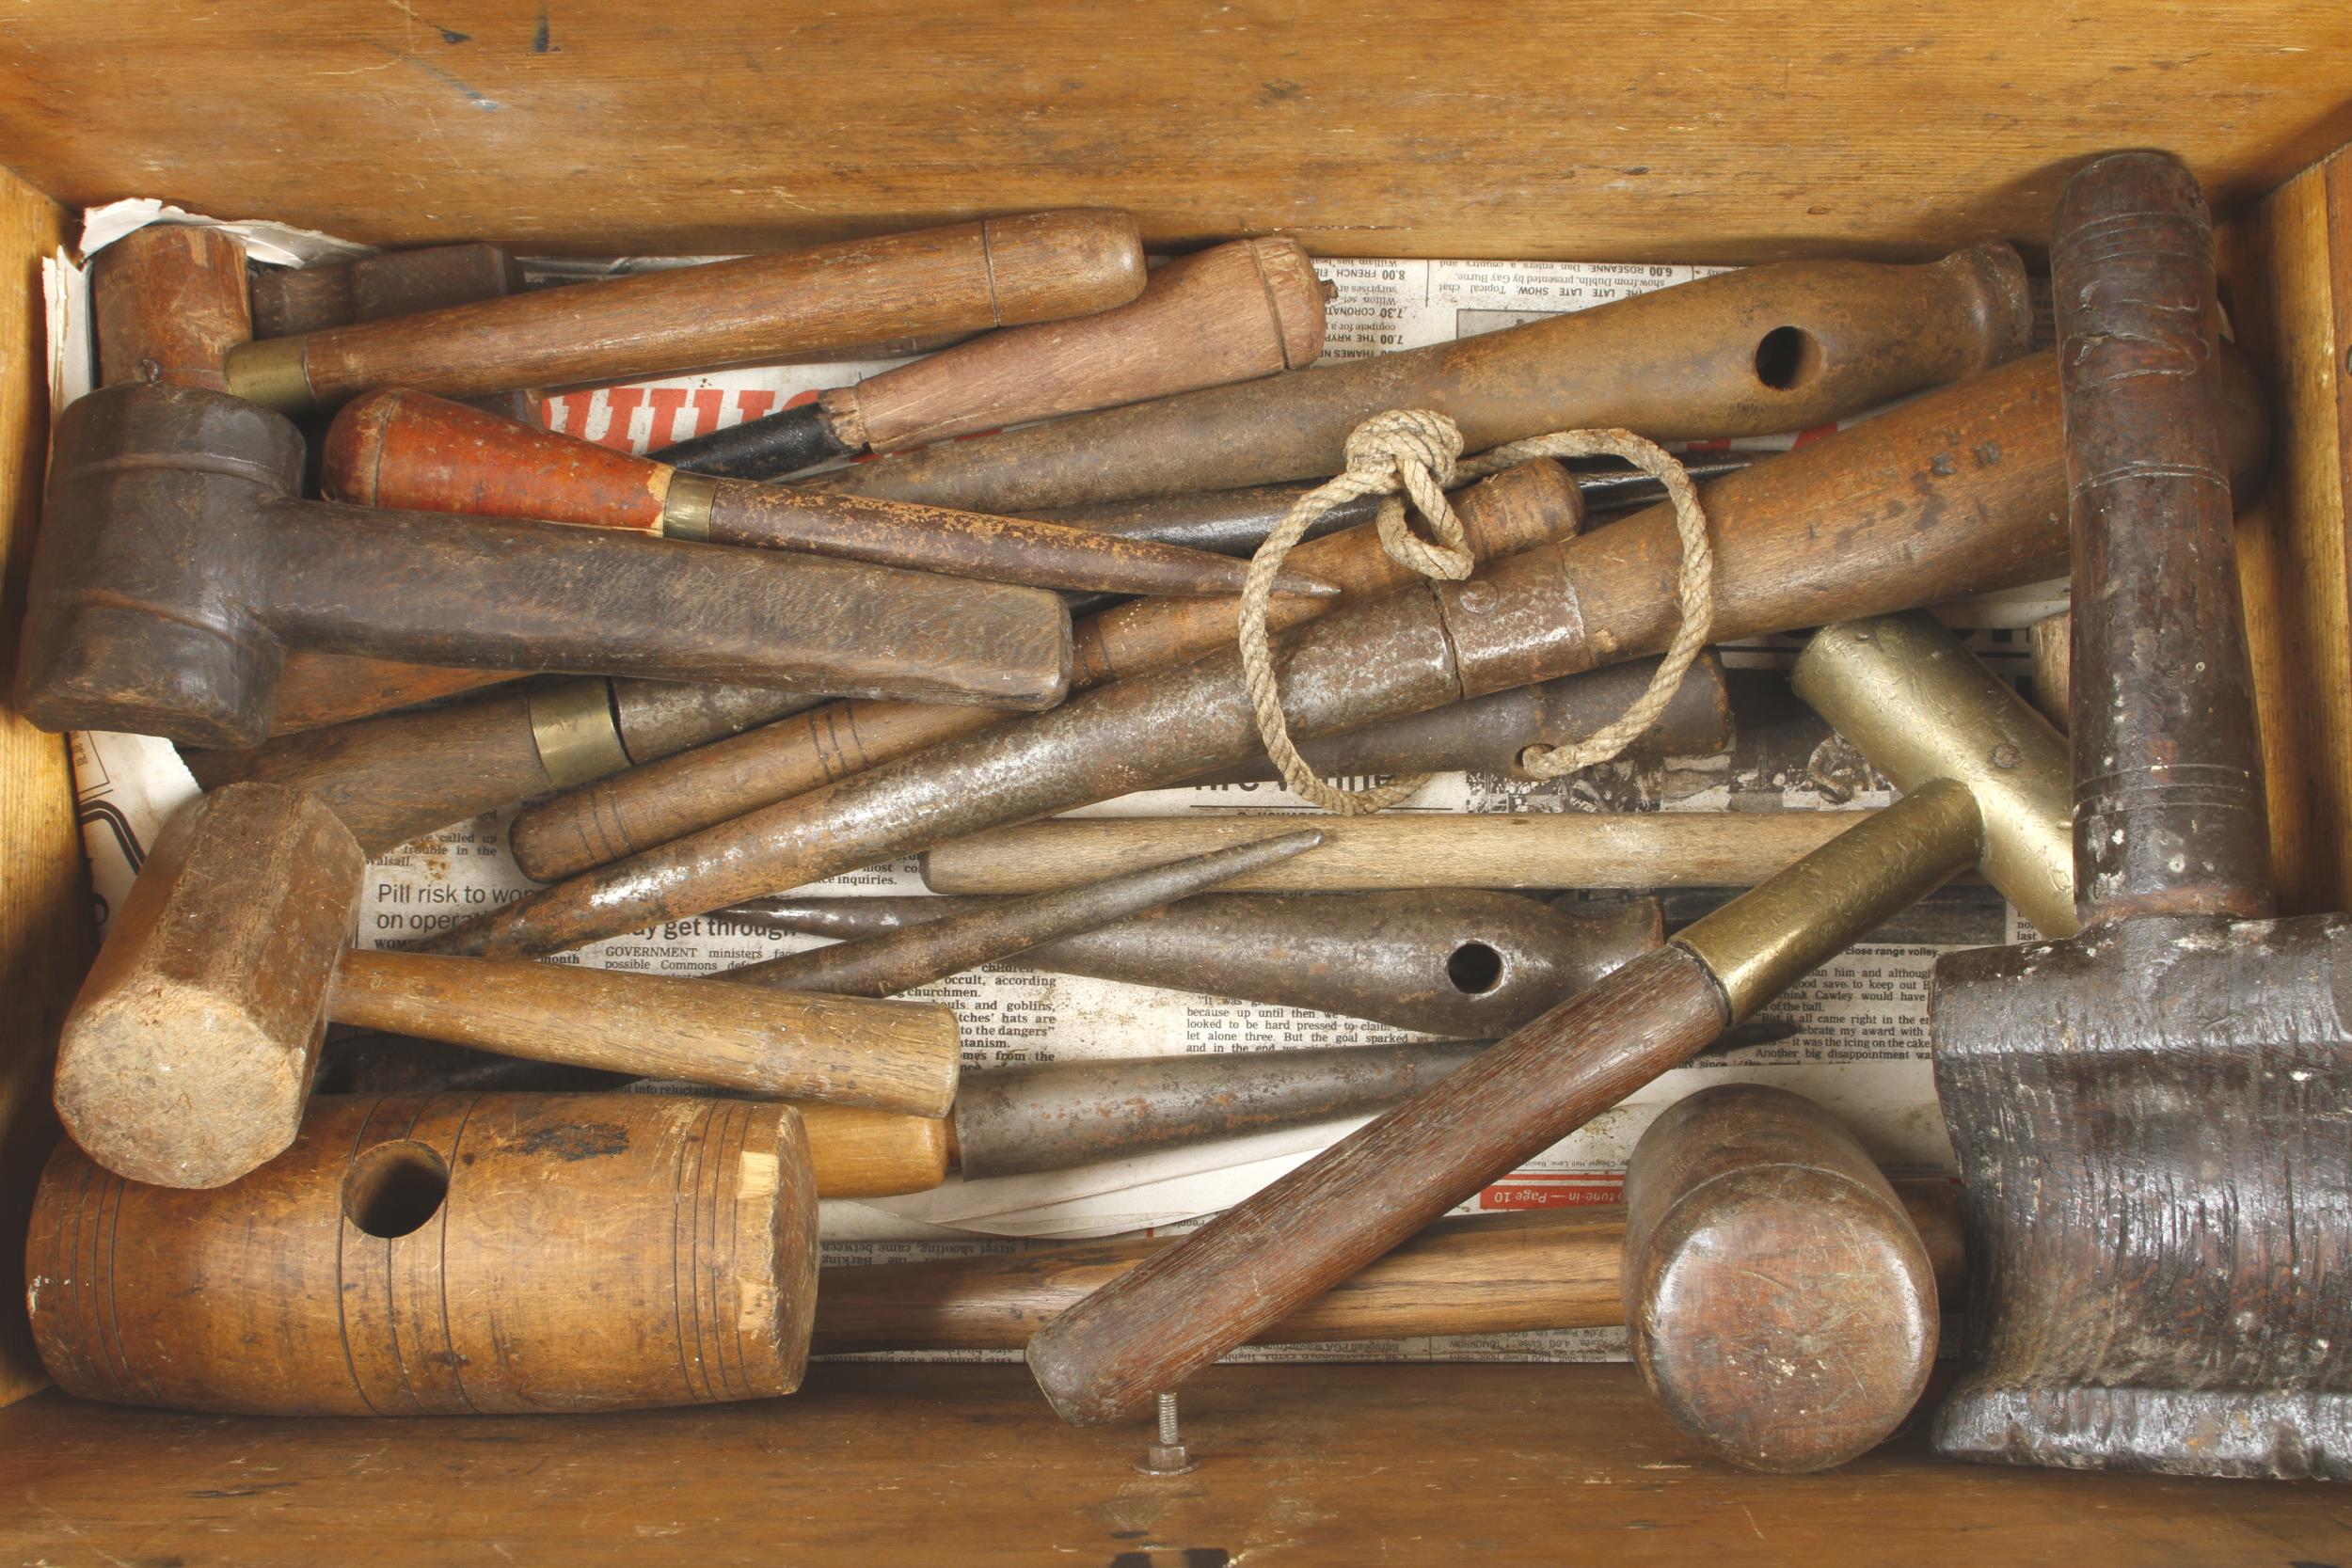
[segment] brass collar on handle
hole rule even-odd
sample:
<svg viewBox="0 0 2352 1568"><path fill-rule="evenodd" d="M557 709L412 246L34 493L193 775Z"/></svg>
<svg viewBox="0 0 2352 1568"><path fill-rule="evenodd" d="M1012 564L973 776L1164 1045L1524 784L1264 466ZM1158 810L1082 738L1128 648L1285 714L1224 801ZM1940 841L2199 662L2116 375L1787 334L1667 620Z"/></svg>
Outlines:
<svg viewBox="0 0 2352 1568"><path fill-rule="evenodd" d="M531 691L526 703L532 735L544 772L557 788L568 788L601 778L630 766L613 714L609 682L602 676L564 682Z"/></svg>
<svg viewBox="0 0 2352 1568"><path fill-rule="evenodd" d="M298 336L235 344L224 356L223 372L227 390L231 394L287 414L304 413L319 405L306 372L306 338Z"/></svg>
<svg viewBox="0 0 2352 1568"><path fill-rule="evenodd" d="M663 495L661 531L663 537L692 542L707 542L710 536L712 512L719 481L711 476L672 469Z"/></svg>

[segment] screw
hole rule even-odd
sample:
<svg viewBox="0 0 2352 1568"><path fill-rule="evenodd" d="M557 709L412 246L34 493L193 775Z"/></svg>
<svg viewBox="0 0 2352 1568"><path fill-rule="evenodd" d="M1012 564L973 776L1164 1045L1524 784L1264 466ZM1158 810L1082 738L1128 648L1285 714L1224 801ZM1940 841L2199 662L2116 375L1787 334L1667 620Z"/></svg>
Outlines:
<svg viewBox="0 0 2352 1568"><path fill-rule="evenodd" d="M1190 1473L1198 1468L1198 1463L1188 1455L1179 1436L1177 1400L1175 1394L1164 1392L1158 1395L1157 1441L1148 1446L1144 1457L1136 1462L1136 1468L1146 1474L1170 1476Z"/></svg>
<svg viewBox="0 0 2352 1568"><path fill-rule="evenodd" d="M2022 760L2022 752L2013 744L2005 742L1995 746L1991 754L1991 760L1994 767L2005 770L2016 768Z"/></svg>

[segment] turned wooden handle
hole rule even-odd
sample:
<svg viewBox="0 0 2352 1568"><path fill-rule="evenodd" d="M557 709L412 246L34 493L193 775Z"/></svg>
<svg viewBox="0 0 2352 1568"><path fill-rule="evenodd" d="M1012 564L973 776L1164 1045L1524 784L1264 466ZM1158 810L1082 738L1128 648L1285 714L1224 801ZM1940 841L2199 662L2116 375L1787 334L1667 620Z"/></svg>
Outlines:
<svg viewBox="0 0 2352 1568"><path fill-rule="evenodd" d="M952 1122L945 1117L922 1117L834 1103L795 1101L809 1144L818 1196L831 1198L888 1196L929 1191L940 1185L956 1164Z"/></svg>
<svg viewBox="0 0 2352 1568"><path fill-rule="evenodd" d="M1935 1356L1940 1321L1935 1259L1897 1195L1849 1131L1803 1096L1767 1085L1741 1083L1703 1090L1673 1105L1647 1129L1627 1165L1622 1308L1635 1365L1675 1422L1738 1465L1765 1471L1798 1474L1840 1465L1878 1446L1917 1404Z"/></svg>
<svg viewBox="0 0 2352 1568"><path fill-rule="evenodd" d="M528 518L726 545L785 549L1001 583L1125 594L1231 594L1240 590L1248 568L1228 557L1058 524L989 516L910 503L813 494L740 479L687 474L666 464L496 417L442 397L389 388L366 395L344 406L329 431L323 451L323 483L330 496L363 504L501 518ZM1283 572L1277 592L1296 593L1307 587L1295 570Z"/></svg>
<svg viewBox="0 0 2352 1568"><path fill-rule="evenodd" d="M1620 1281L1626 1211L1620 1204L1442 1220L1254 1335L1251 1343L1273 1344L1615 1326L1625 1322ZM1177 1237L1132 1237L1068 1245L905 1263L824 1269L820 1276L811 1353L824 1354L947 1349L1018 1349L1062 1312L1177 1242ZM1948 1308L1966 1288L1960 1188L1949 1179L1929 1178L1893 1183L1933 1261L1938 1291ZM810 1126L822 1196L836 1196L822 1182L823 1156Z"/></svg>
<svg viewBox="0 0 2352 1568"><path fill-rule="evenodd" d="M992 721L933 704L851 702L832 704L804 715L559 796L517 816L511 840L518 863L537 880L559 880L947 739L984 728ZM1072 690L1176 665L1233 644L1239 600L1160 597L1117 606L1078 622L1073 628ZM1520 466L1462 492L1455 499L1468 545L1484 561L1574 535L1582 517L1580 493L1558 464L1543 460ZM1368 524L1299 546L1288 564L1342 589L1340 597L1277 596L1268 606L1268 626L1285 627L1322 616L1336 607L1382 596L1417 578L1387 554Z"/></svg>
<svg viewBox="0 0 2352 1568"><path fill-rule="evenodd" d="M984 328L1086 313L1132 301L1146 282L1139 238L1133 219L1120 212L1073 210L1024 214L578 285L231 349L227 359L229 389L284 409L334 404L373 387L402 386L454 397L661 375L909 334Z"/></svg>
<svg viewBox="0 0 2352 1568"><path fill-rule="evenodd" d="M923 1004L872 1001L531 961L452 959L403 952L354 951L343 956L330 998L329 1014L339 1022L546 1061L703 1084L769 1096L797 1096L926 1117L944 1117L954 1098L960 1063L957 1024L951 1009Z"/></svg>
<svg viewBox="0 0 2352 1568"><path fill-rule="evenodd" d="M1671 945L1636 960L1195 1233L1174 1248L1109 1285L1030 1339L1028 1362L1055 1409L1075 1424L1092 1424L1124 1415L1390 1250L1468 1196L1520 1165L1583 1121L1706 1045L1727 1022L1723 995L1699 960Z"/></svg>
<svg viewBox="0 0 2352 1568"><path fill-rule="evenodd" d="M99 382L103 386L148 382L227 390L222 363L227 352L252 337L246 250L241 241L216 229L156 224L124 236L92 258L90 281Z"/></svg>
<svg viewBox="0 0 2352 1568"><path fill-rule="evenodd" d="M1226 892L1327 892L1429 887L1518 889L1755 885L1867 817L1867 812L1571 814L1315 817L1325 844L1294 859L1232 879ZM1200 853L1263 835L1274 817L1062 819L1001 830L949 843L922 854L922 875L933 892L959 894L1031 893L1079 885L1174 856Z"/></svg>
<svg viewBox="0 0 2352 1568"><path fill-rule="evenodd" d="M1321 354L1325 326L1323 288L1303 248L1290 239L1251 239L1209 248L1161 266L1134 302L1081 321L1047 323L999 332L823 395L824 413L837 438L850 447L891 452L999 425L1017 424L1302 368Z"/></svg>

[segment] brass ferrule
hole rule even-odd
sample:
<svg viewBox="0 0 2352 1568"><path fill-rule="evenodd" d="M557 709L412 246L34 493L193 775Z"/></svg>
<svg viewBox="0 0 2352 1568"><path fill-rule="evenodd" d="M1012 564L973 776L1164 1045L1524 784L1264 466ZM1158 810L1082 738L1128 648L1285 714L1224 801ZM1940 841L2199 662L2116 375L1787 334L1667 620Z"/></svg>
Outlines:
<svg viewBox="0 0 2352 1568"><path fill-rule="evenodd" d="M1752 1016L1779 993L1904 908L1979 860L1985 830L1975 800L1966 785L1938 778L1858 824L1749 892L1692 924L1672 940L1702 963L1723 990L1733 1025Z"/></svg>
<svg viewBox="0 0 2352 1568"><path fill-rule="evenodd" d="M1931 616L1916 611L1843 623L1819 631L1794 666L1795 690L1899 788L1913 792L1933 778L1950 778L1969 788L1983 817L1985 876L2046 936L2057 939L2075 932L2071 770L2068 744L2050 724Z"/></svg>
<svg viewBox="0 0 2352 1568"><path fill-rule="evenodd" d="M711 476L672 469L664 491L661 532L664 537L693 542L707 542L710 536L712 513L719 481Z"/></svg>
<svg viewBox="0 0 2352 1568"><path fill-rule="evenodd" d="M526 701L532 736L546 777L558 788L569 788L610 775L630 765L614 719L609 680L598 677L568 681L532 690Z"/></svg>
<svg viewBox="0 0 2352 1568"><path fill-rule="evenodd" d="M227 352L222 368L228 392L287 414L304 413L319 405L308 377L306 364L307 338L299 336L237 343Z"/></svg>

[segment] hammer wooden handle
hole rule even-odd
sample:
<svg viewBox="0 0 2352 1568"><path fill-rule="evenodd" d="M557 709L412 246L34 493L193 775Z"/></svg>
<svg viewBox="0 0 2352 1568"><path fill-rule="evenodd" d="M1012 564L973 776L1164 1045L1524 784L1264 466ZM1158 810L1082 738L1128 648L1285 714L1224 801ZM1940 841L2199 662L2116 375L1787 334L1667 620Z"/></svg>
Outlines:
<svg viewBox="0 0 2352 1568"><path fill-rule="evenodd" d="M1626 1212L1621 1204L1442 1220L1256 1334L1250 1343L1272 1344L1614 1326L1624 1322L1620 1280ZM1177 1242L1177 1237L1139 1237L909 1263L825 1268L819 1277L812 1354L835 1354L895 1351L1019 1349L1062 1312ZM1951 1180L1930 1178L1893 1183L1930 1253L1943 1299L1954 1303L1966 1285L1960 1190ZM822 1181L823 1156L813 1120L809 1128L823 1196L835 1196Z"/></svg>
<svg viewBox="0 0 2352 1568"><path fill-rule="evenodd" d="M328 1015L338 1022L547 1061L691 1082L770 1096L802 1096L925 1117L944 1116L954 1099L960 1062L957 1026L951 1010L930 1005L839 997L565 965L451 959L403 952L353 951L342 958L330 996Z"/></svg>
<svg viewBox="0 0 2352 1568"><path fill-rule="evenodd" d="M934 744L988 727L989 722L931 704L845 702L573 791L516 817L511 839L519 864L537 880L555 880L660 845ZM1233 643L1238 601L1161 598L1136 601L1086 618L1073 626L1073 689L1176 665ZM1573 534L1582 515L1578 491L1557 465L1537 462L1465 490L1456 502L1470 546L1484 561ZM1280 596L1269 604L1268 626L1279 628L1319 617L1338 604L1377 597L1406 585L1412 574L1387 555L1370 523L1298 546L1290 563L1343 590L1341 599Z"/></svg>
<svg viewBox="0 0 2352 1568"><path fill-rule="evenodd" d="M943 1117L923 1117L806 1100L794 1101L807 1135L818 1196L829 1198L891 1196L929 1191L940 1185L954 1168L956 1156L952 1121Z"/></svg>
<svg viewBox="0 0 2352 1568"><path fill-rule="evenodd" d="M328 433L322 456L323 483L330 497L364 504L497 517L524 517L719 544L787 549L996 582L1122 594L1228 594L1239 592L1248 570L1244 562L1211 553L1061 525L856 497L818 496L739 479L689 475L662 463L493 416L444 398L399 388L370 393L344 407ZM1277 582L1280 592L1335 593L1287 569Z"/></svg>
<svg viewBox="0 0 2352 1568"><path fill-rule="evenodd" d="M1146 279L1135 221L1119 212L1072 210L1024 214L550 290L233 348L226 357L227 389L285 410L334 404L373 387L401 386L454 397L652 376L911 334L993 327L1105 309L1136 298Z"/></svg>
<svg viewBox="0 0 2352 1568"><path fill-rule="evenodd" d="M1218 245L1169 262L1152 273L1141 295L1123 307L1077 321L1042 323L988 336L824 395L825 414L842 440L889 453L998 425L1022 423L1303 368L1322 353L1325 294L1309 258L1295 240L1267 237Z"/></svg>
<svg viewBox="0 0 2352 1568"><path fill-rule="evenodd" d="M2028 346L2031 310L2022 265L2008 245L1981 246L1921 267L1806 261L1754 267L1450 343L1313 368L1279 377L1182 394L818 476L811 487L999 512L1258 484L1340 472L1347 433L1371 414L1393 407L1427 408L1454 418L1472 451L1560 429L1623 425L1661 440L1799 430L1998 363Z"/></svg>
<svg viewBox="0 0 2352 1568"><path fill-rule="evenodd" d="M520 293L525 289L521 269L509 251L485 244L456 244L364 257L349 262L295 268L263 267L252 272L252 336L258 340L292 336L357 323L376 321Z"/></svg>
<svg viewBox="0 0 2352 1568"><path fill-rule="evenodd" d="M1236 878L1226 885L1231 892L1323 892L1435 887L1520 889L1755 885L1866 817L1851 812L1567 814L1312 818L1326 843L1290 861ZM1082 884L1173 856L1200 853L1259 836L1285 818L1262 816L1056 820L1002 830L941 846L922 855L924 879L934 892L953 894L1034 893Z"/></svg>

